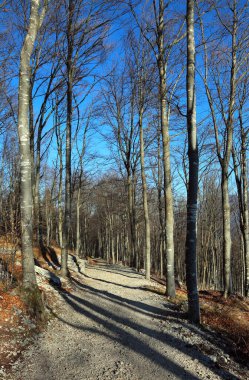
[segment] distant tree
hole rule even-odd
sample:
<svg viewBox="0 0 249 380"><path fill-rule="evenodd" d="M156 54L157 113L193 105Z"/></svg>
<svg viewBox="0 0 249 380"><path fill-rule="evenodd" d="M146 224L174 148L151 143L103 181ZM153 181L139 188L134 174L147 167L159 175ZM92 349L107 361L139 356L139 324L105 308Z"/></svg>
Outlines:
<svg viewBox="0 0 249 380"><path fill-rule="evenodd" d="M221 4L213 1L211 3L218 29L214 32L219 35L221 49L212 43L208 43L205 34L203 19L199 6L199 11L202 39L202 43L204 50L204 71L203 80L210 110L214 132L216 152L221 170L221 185L222 199L223 221L223 269L224 291L224 298L232 291L231 262L232 241L231 236L231 212L229 192L230 163L232 152L236 106L236 97L238 82L238 70L239 66L238 57L238 50L241 44L247 37L247 32L243 28L242 18L247 7L240 6L236 0L232 0L230 6L226 1L221 8ZM240 61L245 60L242 54ZM242 38L238 41L239 34Z"/></svg>
<svg viewBox="0 0 249 380"><path fill-rule="evenodd" d="M149 213L149 207L147 189L146 171L145 162L145 151L146 147L144 135L144 131L145 117L148 106L148 102L152 92L153 84L153 69L151 69L150 60L150 51L141 34L137 40L132 32L131 34L130 32L129 39L131 53L128 61L129 71L135 77L136 95L136 103L137 107L139 132L140 150L140 161L142 186L143 209L145 229L145 254L144 258L145 264L145 273L146 279L150 280L151 264L151 231Z"/></svg>
<svg viewBox="0 0 249 380"><path fill-rule="evenodd" d="M165 221L164 227L165 239L166 265L166 295L172 298L175 298L174 256L174 222L173 201L172 184L171 169L170 146L169 123L171 112L171 97L168 92L169 88L168 77L169 72L168 68L173 50L178 43L186 36L183 32L184 20L180 17L169 17L169 7L173 1L154 0L149 3L146 17L140 21L135 11L135 7L136 3L129 2L130 9L139 28L143 36L152 50L155 58L158 71L159 82L158 86L159 90L159 97L160 117L162 140L162 154L164 178L164 199ZM171 32L167 34L167 27ZM177 83L177 72L175 80Z"/></svg>
<svg viewBox="0 0 249 380"><path fill-rule="evenodd" d="M137 168L139 160L139 141L138 136L139 132L138 125L136 118L136 84L134 75L129 75L123 67L120 71L116 70L105 80L106 84L103 90L103 94L104 102L103 106L104 110L103 114L104 118L104 122L109 124L112 130L112 142L116 148L117 158L121 173L124 173L126 180L129 220L130 232L130 265L138 268L139 262L136 233L137 229L136 206L136 182Z"/></svg>
<svg viewBox="0 0 249 380"><path fill-rule="evenodd" d="M233 159L234 170L238 196L240 229L242 237L242 256L244 256L244 280L244 294L247 298L249 295L249 221L248 188L248 167L247 156L248 142L249 128L247 127L245 118L246 114L246 107L248 95L248 75L246 74L242 82L239 86L240 91L238 94L238 130L235 136L233 143L232 153ZM247 64L244 69L248 68Z"/></svg>
<svg viewBox="0 0 249 380"><path fill-rule="evenodd" d="M94 70L105 58L105 41L108 34L110 21L109 12L112 12L112 2L108 2L100 0L93 3L89 3L82 0L69 0L66 2L62 2L62 6L60 10L64 16L64 20L62 24L62 31L66 37L63 41L62 53L65 64L65 68L62 69L64 73L66 82L66 105L67 109L66 124L65 181L65 193L63 229L62 262L61 260L61 272L65 277L67 274L67 263L68 251L70 247L70 231L72 207L72 180L71 176L72 166L72 137L74 121L74 113L84 101L97 81ZM85 91L84 95L80 97L76 90L76 85L80 86L84 81L92 76L92 82Z"/></svg>

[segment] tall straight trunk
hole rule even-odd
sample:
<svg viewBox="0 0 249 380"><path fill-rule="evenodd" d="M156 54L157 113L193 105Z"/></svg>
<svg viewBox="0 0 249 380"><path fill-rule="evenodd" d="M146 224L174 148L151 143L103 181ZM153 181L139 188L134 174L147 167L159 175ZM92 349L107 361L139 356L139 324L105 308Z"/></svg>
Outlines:
<svg viewBox="0 0 249 380"><path fill-rule="evenodd" d="M68 47L67 56L67 112L66 135L66 165L65 188L65 207L63 229L63 244L61 262L61 272L63 276L67 276L68 272L67 264L68 256L70 234L71 214L71 140L72 118L73 85L73 20L74 4L74 0L69 0L68 11L67 39L67 49Z"/></svg>
<svg viewBox="0 0 249 380"><path fill-rule="evenodd" d="M173 199L171 179L170 154L170 145L169 138L168 121L166 113L167 109L166 100L162 98L161 103L161 123L162 127L163 149L163 156L164 178L164 198L165 220L165 231L166 253L166 294L168 297L175 298L175 287L174 264L174 222L173 203ZM164 79L161 84L162 84L162 90L164 93Z"/></svg>
<svg viewBox="0 0 249 380"><path fill-rule="evenodd" d="M62 162L60 157L60 161L59 178L59 182L58 201L58 228L59 244L62 249L63 243L63 218L62 199Z"/></svg>
<svg viewBox="0 0 249 380"><path fill-rule="evenodd" d="M247 134L243 126L242 108L239 111L240 126L240 130L241 144L239 152L241 162L240 163L240 175L238 169L239 163L237 162L235 148L233 147L232 155L233 157L234 170L237 188L238 198L239 201L240 217L241 245L242 260L244 263L244 269L243 276L244 280L243 289L243 294L248 298L249 286L249 224L248 201L248 191L247 168L246 146L247 140Z"/></svg>
<svg viewBox="0 0 249 380"><path fill-rule="evenodd" d="M102 254L103 239L102 235L101 230L98 230L98 246L99 250L98 251L98 255L99 257L103 257Z"/></svg>
<svg viewBox="0 0 249 380"><path fill-rule="evenodd" d="M63 218L62 199L63 177L63 165L62 150L61 141L59 142L58 140L58 146L59 162L60 160L59 167L59 181L58 200L58 224L59 242L61 249L63 245Z"/></svg>
<svg viewBox="0 0 249 380"><path fill-rule="evenodd" d="M243 237L244 249L245 269L244 292L247 298L249 295L249 221L248 198L248 190L247 169L246 146L246 134L243 130L242 135L242 139L241 168L243 196Z"/></svg>
<svg viewBox="0 0 249 380"><path fill-rule="evenodd" d="M109 240L108 227L107 220L106 222L105 229L105 233L106 249L106 253L105 257L108 264L109 263L110 257L110 247Z"/></svg>
<svg viewBox="0 0 249 380"><path fill-rule="evenodd" d="M216 145L216 150L221 169L221 181L222 203L223 231L223 273L224 297L226 298L231 290L231 249L230 206L228 186L229 172L229 167L232 150L233 140L234 116L235 107L237 66L237 41L236 43L238 25L237 0L232 1L229 8L233 12L232 24L231 28L226 29L230 33L232 42L231 51L230 85L229 101L227 115L226 112L227 106L220 96L222 94L221 87L221 83L217 81L216 85L221 104L220 111L225 124L225 129L223 132L223 144L220 143L218 123L217 122L215 109L216 107L215 102L212 96L212 91L208 84L208 60L207 47L204 34L204 28L200 13L199 16L202 34L202 41L204 48L204 56L205 70L204 83L213 123ZM223 156L221 150L223 145Z"/></svg>
<svg viewBox="0 0 249 380"><path fill-rule="evenodd" d="M166 258L167 262L166 269L166 295L171 298L175 298L175 287L174 264L174 224L173 199L171 177L170 152L169 123L169 115L166 94L167 90L166 83L166 70L164 58L164 0L159 0L159 14L158 37L158 45L159 53L157 61L159 71L160 83L160 113L163 149L164 186L164 197L165 219L165 231L166 253Z"/></svg>
<svg viewBox="0 0 249 380"><path fill-rule="evenodd" d="M50 244L50 238L51 226L51 222L50 205L48 204L48 200L46 198L46 235L47 233L46 242L47 246L51 245Z"/></svg>
<svg viewBox="0 0 249 380"><path fill-rule="evenodd" d="M34 119L34 115L33 94L33 90L35 79L35 74L34 72L32 76L32 69L30 66L30 78L29 99L29 123L30 139L30 143L31 163L31 181L32 187L33 201L34 199L35 184L34 171L35 151L35 140Z"/></svg>
<svg viewBox="0 0 249 380"><path fill-rule="evenodd" d="M58 230L59 244L62 249L63 245L63 216L62 201L63 181L63 165L62 144L62 138L59 131L58 127L59 123L58 112L58 107L57 100L56 98L55 117L55 132L56 136L57 148L59 159L59 178L58 199Z"/></svg>
<svg viewBox="0 0 249 380"><path fill-rule="evenodd" d="M137 232L136 213L136 171L134 168L132 171L132 219L133 233L133 237L134 257L134 265L137 270L139 270L139 258L138 241Z"/></svg>
<svg viewBox="0 0 249 380"><path fill-rule="evenodd" d="M109 244L110 248L110 252L112 260L112 264L115 264L115 259L114 242L114 237L113 224L114 226L113 219L113 215L110 215L109 218L109 232L110 246Z"/></svg>
<svg viewBox="0 0 249 380"><path fill-rule="evenodd" d="M157 183L158 191L158 210L159 214L160 232L160 243L159 247L160 253L160 278L163 278L164 268L164 257L163 259L164 253L164 241L165 243L164 234L164 226L163 215L162 194L162 182L161 161L161 147L160 140L161 142L160 135L160 130L158 130L158 138L157 136L158 144L158 152L157 156L158 162L158 185Z"/></svg>
<svg viewBox="0 0 249 380"><path fill-rule="evenodd" d="M117 231L116 238L116 261L118 265L119 259L119 234Z"/></svg>
<svg viewBox="0 0 249 380"><path fill-rule="evenodd" d="M186 279L188 298L188 317L191 322L196 323L200 323L200 312L198 291L197 282L197 215L198 189L198 182L199 160L196 123L196 103L195 80L195 48L194 25L194 14L195 0L188 0L187 3L187 81L186 85L187 95L187 119L188 141L189 176L187 195L187 222L186 245Z"/></svg>
<svg viewBox="0 0 249 380"><path fill-rule="evenodd" d="M83 237L84 237L83 239L84 245L83 249L84 247L83 251L84 250L86 256L88 253L88 248L87 244L88 236L87 219L86 214L84 217L84 232Z"/></svg>
<svg viewBox="0 0 249 380"><path fill-rule="evenodd" d="M79 188L78 190L76 206L76 255L79 256L81 248L81 244L80 229L80 203L81 193L81 189Z"/></svg>
<svg viewBox="0 0 249 380"><path fill-rule="evenodd" d="M42 246L42 225L41 220L40 199L40 179L41 157L41 133L42 129L41 124L39 124L38 131L37 141L36 162L35 166L34 187L34 220L36 224L37 232L37 242L39 242Z"/></svg>
<svg viewBox="0 0 249 380"><path fill-rule="evenodd" d="M234 113L235 107L236 85L237 63L237 47L236 43L237 31L237 15L236 8L237 2L233 0L233 17L232 40L232 61L230 79L230 86L229 103L228 116L226 124L227 133L226 140L226 148L224 158L221 162L222 175L221 186L222 191L223 235L223 259L224 261L223 266L224 288L224 297L226 298L231 291L231 225L231 216L228 185L230 156L231 157L233 141Z"/></svg>
<svg viewBox="0 0 249 380"><path fill-rule="evenodd" d="M134 219L134 215L133 196L133 184L132 177L130 172L128 172L127 185L128 183L128 198L129 210L130 230L131 234L130 245L131 251L129 255L129 260L130 266L134 266L135 264L136 248L135 250L136 242L136 237Z"/></svg>
<svg viewBox="0 0 249 380"><path fill-rule="evenodd" d="M30 92L30 75L31 69L30 64L30 60L39 28L41 25L45 11L45 7L42 11L42 15L39 14L40 6L40 0L32 0L31 5L30 22L21 53L19 79L18 108L18 128L20 152L21 162L20 161L21 171L21 228L22 250L23 280L23 284L25 288L31 288L37 284L34 267L34 260L32 244L33 236L33 205L31 171L32 171L32 160L30 146L29 114Z"/></svg>
<svg viewBox="0 0 249 380"><path fill-rule="evenodd" d="M112 230L111 232L111 236L110 234L111 238L111 248L112 260L112 264L115 264L115 257L114 242L115 244L114 239L114 235Z"/></svg>
<svg viewBox="0 0 249 380"><path fill-rule="evenodd" d="M223 229L223 265L224 287L224 297L227 297L231 290L231 231L230 222L231 216L229 196L228 181L228 175L226 170L222 167L222 180L221 184L222 196L222 207Z"/></svg>
<svg viewBox="0 0 249 380"><path fill-rule="evenodd" d="M142 116L143 114L143 109L141 109L140 112L139 118L140 140L140 155L141 173L142 181L143 203L144 218L145 226L145 275L146 279L150 280L151 263L150 252L151 248L150 235L150 224L148 206L147 191L147 187L145 171L144 145L143 128Z"/></svg>

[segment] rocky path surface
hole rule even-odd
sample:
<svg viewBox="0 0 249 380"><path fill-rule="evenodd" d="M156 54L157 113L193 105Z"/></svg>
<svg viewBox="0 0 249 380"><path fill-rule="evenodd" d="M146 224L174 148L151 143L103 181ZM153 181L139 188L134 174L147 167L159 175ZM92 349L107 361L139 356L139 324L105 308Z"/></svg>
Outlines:
<svg viewBox="0 0 249 380"><path fill-rule="evenodd" d="M179 316L179 312L174 310L174 306L166 301L164 296L143 290L143 286L150 284L142 276L129 269L117 266L111 266L100 264L86 267L86 275L77 274L73 281L74 292L61 292L59 296L61 305L54 318L50 321L46 330L38 336L35 342L20 358L7 378L13 380L69 380L73 379L84 380L145 380L186 379L190 380L205 379L217 380L222 379L241 379L240 375L234 375L232 363L222 348L217 348L216 338L211 333L192 326ZM221 369L217 362L222 359L226 365Z"/></svg>

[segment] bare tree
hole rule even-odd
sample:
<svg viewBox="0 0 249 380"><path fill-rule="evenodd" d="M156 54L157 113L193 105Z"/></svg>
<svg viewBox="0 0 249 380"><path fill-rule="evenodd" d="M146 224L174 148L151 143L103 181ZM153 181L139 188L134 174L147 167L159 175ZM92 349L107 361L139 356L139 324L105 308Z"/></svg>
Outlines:
<svg viewBox="0 0 249 380"><path fill-rule="evenodd" d="M231 215L229 195L229 179L230 171L229 167L232 150L233 140L234 119L237 78L237 52L238 46L237 42L238 24L237 0L233 0L232 5L228 8L232 15L231 22L226 24L224 17L220 12L220 8L212 1L218 20L222 27L231 38L231 46L229 50L230 56L229 88L225 94L222 88L223 72L223 64L220 56L221 52L216 50L216 61L215 58L215 52L211 52L213 56L212 65L208 59L208 52L207 43L205 39L203 22L200 16L200 20L202 35L202 40L204 48L204 56L205 72L203 79L211 114L213 125L215 138L216 152L221 168L221 184L222 198L223 220L223 257L224 297L227 297L231 289ZM212 92L208 78L209 68L212 72L212 78L217 97ZM224 127L224 131L220 131L218 119L221 117ZM216 98L219 105L218 110L219 113L217 118L216 102Z"/></svg>
<svg viewBox="0 0 249 380"><path fill-rule="evenodd" d="M45 15L47 2L42 5L39 0L32 0L31 3L30 18L30 22L21 53L20 65L19 82L18 128L21 161L21 214L22 236L22 251L23 273L23 286L31 292L33 292L37 287L34 265L34 261L32 245L33 237L32 212L33 207L32 194L31 171L30 133L29 132L29 108L30 86L30 59L36 39L37 34L42 24Z"/></svg>
<svg viewBox="0 0 249 380"><path fill-rule="evenodd" d="M163 150L164 189L165 226L166 258L167 263L166 268L166 295L172 298L176 297L175 296L174 257L174 220L173 205L172 182L171 174L169 124L171 109L171 105L168 96L167 69L169 62L170 56L174 47L186 36L182 31L185 22L180 19L167 19L165 13L166 9L170 6L171 1L164 2L163 0L152 0L152 9L150 9L155 20L151 21L145 20L144 23L139 21L133 5L129 3L131 11L143 36L151 48L155 56L158 69L159 81L159 92L160 114L161 127ZM170 38L166 40L166 29L167 25L171 29ZM147 31L154 30L150 36Z"/></svg>
<svg viewBox="0 0 249 380"><path fill-rule="evenodd" d="M248 198L248 168L247 159L248 137L249 129L246 127L245 118L246 111L245 110L246 102L248 95L248 78L247 75L239 86L240 92L238 95L238 122L237 145L234 138L232 153L235 177L237 188L239 209L240 211L239 215L240 219L240 228L243 242L242 247L244 258L245 275L244 276L244 293L247 298L249 294L249 221Z"/></svg>
<svg viewBox="0 0 249 380"><path fill-rule="evenodd" d="M145 228L145 274L147 279L150 279L151 265L151 250L150 225L148 201L145 160L145 151L144 124L149 99L151 95L151 87L153 87L153 70L150 69L150 51L146 43L140 33L138 40L131 31L129 34L129 43L131 51L130 59L128 59L129 72L135 76L136 98L138 118L140 149L140 161L142 185L143 208Z"/></svg>
<svg viewBox="0 0 249 380"><path fill-rule="evenodd" d="M187 194L187 224L186 247L186 279L188 295L188 316L191 322L198 323L200 322L200 313L198 292L197 283L197 262L196 258L197 244L197 211L199 159L197 139L196 118L196 102L195 79L195 48L194 25L194 14L195 0L188 0L187 3L187 118L188 140L189 175Z"/></svg>

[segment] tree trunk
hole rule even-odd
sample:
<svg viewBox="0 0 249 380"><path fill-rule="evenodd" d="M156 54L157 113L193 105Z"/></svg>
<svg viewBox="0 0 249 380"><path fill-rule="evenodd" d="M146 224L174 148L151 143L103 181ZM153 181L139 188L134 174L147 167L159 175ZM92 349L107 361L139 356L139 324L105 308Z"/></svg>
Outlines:
<svg viewBox="0 0 249 380"><path fill-rule="evenodd" d="M240 128L241 145L240 149L239 154L241 158L240 167L240 176L238 171L239 163L237 162L235 149L233 146L232 157L233 155L234 170L237 188L238 198L239 202L240 216L240 222L241 240L242 248L241 250L242 254L241 256L244 263L244 271L243 275L244 279L243 292L242 292L247 298L249 293L249 225L248 202L248 192L247 169L246 144L247 143L246 138L247 135L243 126L242 108L239 110Z"/></svg>
<svg viewBox="0 0 249 380"><path fill-rule="evenodd" d="M38 130L37 142L36 161L35 166L34 187L34 220L36 224L37 230L37 242L41 245L43 244L42 237L42 229L40 205L40 179L41 157L41 135L42 129L40 123Z"/></svg>
<svg viewBox="0 0 249 380"><path fill-rule="evenodd" d="M40 14L39 16L40 1L36 0L32 0L31 5L30 22L21 53L19 79L18 113L18 128L20 152L21 162L20 161L21 171L21 213L22 245L23 282L24 287L31 288L36 284L36 279L34 267L34 261L32 244L33 238L33 205L31 171L32 169L32 161L30 147L29 113L30 91L30 60L38 31L42 21Z"/></svg>
<svg viewBox="0 0 249 380"><path fill-rule="evenodd" d="M66 165L65 188L65 208L63 228L63 244L61 262L61 272L63 276L67 276L68 272L67 264L69 245L70 234L71 216L71 140L72 118L73 82L73 22L74 2L73 0L69 0L68 13L67 38L68 49L67 58L67 112L66 135Z"/></svg>
<svg viewBox="0 0 249 380"><path fill-rule="evenodd" d="M44 309L39 290L37 286L34 264L33 247L33 205L32 182L32 160L30 146L29 111L30 97L30 71L31 73L30 60L34 46L38 31L42 23L46 9L45 5L42 9L39 15L40 5L40 0L31 0L30 22L21 52L20 63L19 81L18 104L18 128L20 155L20 168L21 182L20 180L21 194L20 204L21 212L21 231L22 253L23 285L25 299L31 313L38 318L42 320Z"/></svg>
<svg viewBox="0 0 249 380"><path fill-rule="evenodd" d="M224 288L224 297L227 297L231 290L231 238L230 215L231 214L230 209L229 193L228 186L228 175L226 170L222 167L222 181L221 185L222 193L222 207L223 229L223 266Z"/></svg>
<svg viewBox="0 0 249 380"><path fill-rule="evenodd" d="M76 206L76 255L78 256L80 255L81 245L80 227L80 205L81 189L79 188L78 190Z"/></svg>
<svg viewBox="0 0 249 380"><path fill-rule="evenodd" d="M118 265L119 261L119 234L117 231L116 238L116 262Z"/></svg>
<svg viewBox="0 0 249 380"><path fill-rule="evenodd" d="M131 173L128 173L127 184L128 182L128 198L129 210L130 230L131 234L130 245L131 251L129 254L129 258L130 266L134 267L135 265L135 258L136 254L135 249L135 239L136 241L135 232L134 218L133 201L133 186Z"/></svg>
<svg viewBox="0 0 249 380"><path fill-rule="evenodd" d="M144 145L143 128L142 118L143 110L141 110L139 118L140 138L140 153L141 173L142 181L143 203L144 218L145 226L145 275L146 279L150 280L151 263L150 260L151 260L150 255L151 246L150 239L150 224L148 206L147 191L147 187L145 171Z"/></svg>
<svg viewBox="0 0 249 380"><path fill-rule="evenodd" d="M246 146L246 135L244 131L242 133L242 149L241 160L242 158L241 167L242 182L243 192L243 212L244 216L243 225L243 238L244 248L245 268L245 275L244 292L246 297L248 297L249 295L249 222L248 199L248 190L247 169Z"/></svg>
<svg viewBox="0 0 249 380"><path fill-rule="evenodd" d="M159 57L157 61L158 65L160 80L160 112L163 147L163 157L164 179L164 191L165 223L166 259L167 260L166 271L166 295L171 298L175 298L175 287L174 264L174 224L173 201L171 177L170 154L169 123L169 115L166 94L166 75L164 57L164 1L160 0L159 5L159 15L158 38Z"/></svg>
<svg viewBox="0 0 249 380"><path fill-rule="evenodd" d="M195 81L195 49L194 26L194 0L188 0L187 3L187 119L188 141L189 175L187 195L187 223L186 246L186 279L188 298L188 316L190 321L194 323L200 323L200 315L199 300L197 284L197 260L196 256L197 252L197 212L198 190L198 182L199 160L196 123L196 104Z"/></svg>
<svg viewBox="0 0 249 380"><path fill-rule="evenodd" d="M63 217L62 200L63 174L63 167L62 148L62 143L60 137L61 136L57 136L57 142L59 158L60 163L59 166L59 181L58 200L58 226L59 242L61 249L63 245Z"/></svg>
<svg viewBox="0 0 249 380"><path fill-rule="evenodd" d="M162 193L162 181L161 160L161 147L160 140L161 142L160 135L160 130L158 130L158 138L157 136L158 144L157 158L158 160L158 181L157 185L158 201L158 211L159 215L160 231L160 242L159 246L160 254L160 278L163 278L164 269L164 265L165 241L163 214Z"/></svg>

